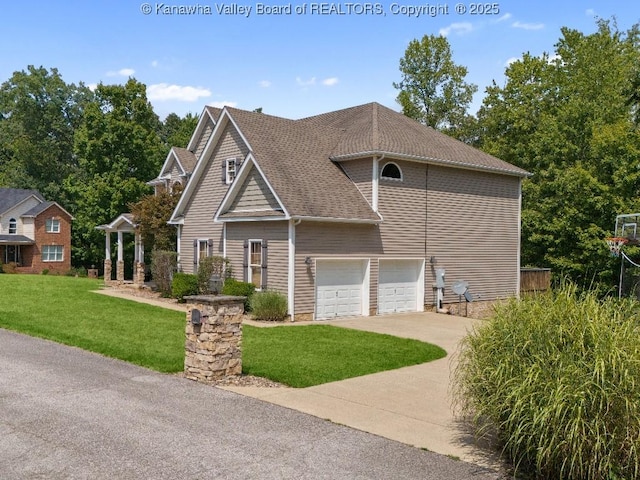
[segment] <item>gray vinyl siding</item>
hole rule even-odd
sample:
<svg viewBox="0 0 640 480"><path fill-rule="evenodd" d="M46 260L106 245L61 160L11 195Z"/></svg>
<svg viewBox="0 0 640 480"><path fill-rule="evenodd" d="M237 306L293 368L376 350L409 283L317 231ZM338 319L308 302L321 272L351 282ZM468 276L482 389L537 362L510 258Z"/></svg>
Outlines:
<svg viewBox="0 0 640 480"><path fill-rule="evenodd" d="M373 171L372 158L360 159L343 162L340 164L347 175L354 183L359 190L370 205L372 205L372 179Z"/></svg>
<svg viewBox="0 0 640 480"><path fill-rule="evenodd" d="M378 226L358 224L310 222L304 221L295 227L296 248L295 269L295 312L300 313L313 313L315 297L315 259L320 258L363 258L367 259L384 254ZM377 277L377 265L372 259L371 264L370 289L370 308L376 308L377 300ZM312 264L307 266L304 259L308 256L312 258Z"/></svg>
<svg viewBox="0 0 640 480"><path fill-rule="evenodd" d="M236 198L228 210L228 212L271 210L272 211L281 209L275 197L261 175L256 168L252 167L244 183L239 190Z"/></svg>
<svg viewBox="0 0 640 480"><path fill-rule="evenodd" d="M200 138L197 143L195 152L194 153L196 158L198 159L203 151L214 129L214 125L213 121L209 118L207 118L206 123L202 131Z"/></svg>
<svg viewBox="0 0 640 480"><path fill-rule="evenodd" d="M174 159L170 173L171 177L170 182L170 186L173 186L176 182L183 183L183 180L181 176L180 176L182 172L177 164Z"/></svg>
<svg viewBox="0 0 640 480"><path fill-rule="evenodd" d="M446 284L450 287L455 281L464 280L469 283L469 290L477 300L492 300L517 294L519 243L519 179L516 177L430 166L428 184L427 257L436 256L438 267L445 268ZM431 285L435 280L433 271L427 263L425 288L427 299L434 300ZM449 288L445 292L445 302L458 301Z"/></svg>
<svg viewBox="0 0 640 480"><path fill-rule="evenodd" d="M234 278L243 281L244 245L245 240L267 240L267 288L271 290L277 290L286 296L288 289L288 221L267 221L263 222L227 222L227 257L230 261Z"/></svg>
<svg viewBox="0 0 640 480"><path fill-rule="evenodd" d="M244 158L248 151L240 136L231 123L227 126L210 158L206 170L200 178L194 194L185 209L181 240L180 260L183 271L193 274L193 240L212 238L214 242L214 255L223 255L223 223L214 223L213 218L217 208L221 202L229 187L222 179L222 168L224 160L231 157Z"/></svg>

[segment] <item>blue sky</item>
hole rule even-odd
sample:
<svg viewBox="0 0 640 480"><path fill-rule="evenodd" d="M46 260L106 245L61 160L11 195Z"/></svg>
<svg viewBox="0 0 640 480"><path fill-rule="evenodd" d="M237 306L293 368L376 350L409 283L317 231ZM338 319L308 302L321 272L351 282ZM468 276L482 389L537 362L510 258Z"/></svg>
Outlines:
<svg viewBox="0 0 640 480"><path fill-rule="evenodd" d="M374 3L293 1L289 2L249 1L225 2L180 0L165 2L129 0L103 0L35 1L5 2L2 9L3 38L0 44L0 81L6 81L14 71L26 69L28 65L56 67L67 83L124 83L130 75L148 86L148 95L158 115L200 113L205 105L227 104L250 110L261 106L264 112L293 119L374 101L399 110L392 82L400 80L398 64L409 42L426 34L444 34L451 44L454 61L469 68L467 80L479 86L471 112L480 106L484 90L494 80L503 85L505 65L525 52L535 55L553 51L563 25L589 34L596 29L596 18L617 18L619 29L627 29L640 20L640 2L615 0L504 1L479 5L472 2L436 2L405 1ZM280 6L283 12L267 14L265 6ZM191 7L195 14L180 14L178 6Z"/></svg>

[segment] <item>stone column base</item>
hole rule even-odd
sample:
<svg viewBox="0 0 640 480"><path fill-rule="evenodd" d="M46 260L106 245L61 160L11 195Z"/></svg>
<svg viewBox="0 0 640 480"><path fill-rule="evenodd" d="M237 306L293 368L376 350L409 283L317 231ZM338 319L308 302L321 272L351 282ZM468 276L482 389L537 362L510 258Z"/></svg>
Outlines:
<svg viewBox="0 0 640 480"><path fill-rule="evenodd" d="M145 277L145 264L141 262L136 262L135 266L134 279L134 284L140 286L144 285Z"/></svg>
<svg viewBox="0 0 640 480"><path fill-rule="evenodd" d="M117 261L116 268L116 280L119 282L124 282L124 261Z"/></svg>
<svg viewBox="0 0 640 480"><path fill-rule="evenodd" d="M105 259L104 262L104 279L105 283L108 283L112 281L112 263L110 259Z"/></svg>

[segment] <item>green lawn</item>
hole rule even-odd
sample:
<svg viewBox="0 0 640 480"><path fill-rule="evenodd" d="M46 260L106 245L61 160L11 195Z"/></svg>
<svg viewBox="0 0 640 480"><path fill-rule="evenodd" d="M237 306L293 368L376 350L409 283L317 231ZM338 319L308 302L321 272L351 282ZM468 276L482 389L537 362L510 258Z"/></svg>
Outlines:
<svg viewBox="0 0 640 480"><path fill-rule="evenodd" d="M78 347L163 372L178 372L183 370L185 317L183 313L126 300L104 296L91 292L100 288L102 281L81 278L50 276L1 274L0 279L0 327ZM421 363L444 357L446 353L439 347L418 341L324 325L296 326L280 326L272 328L258 328L245 325L243 329L243 373L261 376L295 387L304 387Z"/></svg>

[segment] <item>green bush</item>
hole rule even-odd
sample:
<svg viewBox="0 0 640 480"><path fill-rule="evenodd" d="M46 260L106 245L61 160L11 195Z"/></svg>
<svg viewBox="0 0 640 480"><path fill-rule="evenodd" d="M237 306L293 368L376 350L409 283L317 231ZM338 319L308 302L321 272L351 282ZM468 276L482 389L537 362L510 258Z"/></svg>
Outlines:
<svg viewBox="0 0 640 480"><path fill-rule="evenodd" d="M640 474L640 330L638 303L608 299L601 302L592 291L578 296L575 286L564 285L557 292L511 301L498 307L494 318L488 324L479 327L464 340L455 374L455 394L464 414L470 415L481 434L493 434L502 445L504 453L511 459L517 471L541 478L598 479L638 478Z"/></svg>
<svg viewBox="0 0 640 480"><path fill-rule="evenodd" d="M172 251L158 250L153 250L151 258L151 274L157 289L163 297L168 297L172 295L172 282L173 276L177 269L177 253Z"/></svg>
<svg viewBox="0 0 640 480"><path fill-rule="evenodd" d="M226 258L219 256L210 256L201 259L199 264L197 273L200 293L205 294L209 293L218 294L222 287L228 263ZM211 283L212 277L218 281L211 284Z"/></svg>
<svg viewBox="0 0 640 480"><path fill-rule="evenodd" d="M4 273L3 266L3 264L0 260L0 274Z"/></svg>
<svg viewBox="0 0 640 480"><path fill-rule="evenodd" d="M173 275L172 288L172 296L182 303L185 296L196 295L198 294L198 279L196 275L178 272Z"/></svg>
<svg viewBox="0 0 640 480"><path fill-rule="evenodd" d="M84 278L88 276L87 269L81 266L82 267L73 267L65 273L65 276L76 277L82 277Z"/></svg>
<svg viewBox="0 0 640 480"><path fill-rule="evenodd" d="M251 297L250 302L250 309L255 319L267 321L281 321L286 317L288 310L287 297L276 291L264 290L265 291L255 292Z"/></svg>
<svg viewBox="0 0 640 480"><path fill-rule="evenodd" d="M49 269L43 269L41 273L43 275L48 275L49 273Z"/></svg>
<svg viewBox="0 0 640 480"><path fill-rule="evenodd" d="M242 282L238 281L233 278L227 278L224 283L222 294L226 295L237 296L242 296L246 297L245 304L245 311L247 312L251 311L251 307L250 302L251 298L255 291L255 285L251 283Z"/></svg>

